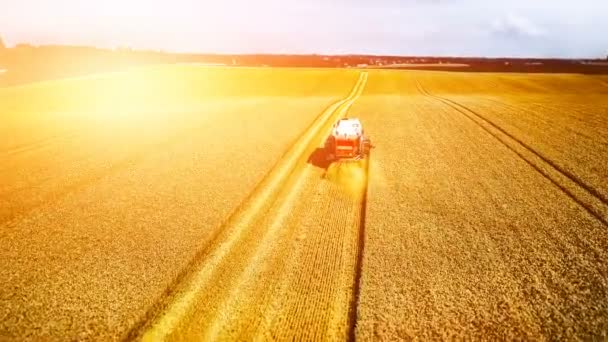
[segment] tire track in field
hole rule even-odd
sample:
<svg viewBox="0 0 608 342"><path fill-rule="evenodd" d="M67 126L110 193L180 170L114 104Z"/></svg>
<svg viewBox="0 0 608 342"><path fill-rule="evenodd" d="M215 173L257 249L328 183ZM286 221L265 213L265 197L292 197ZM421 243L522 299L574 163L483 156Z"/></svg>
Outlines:
<svg viewBox="0 0 608 342"><path fill-rule="evenodd" d="M519 139L477 112L464 105L449 99L441 98L452 104L451 108L457 109L456 107L463 109L474 115L483 121L487 123L522 146L527 150L532 153L554 169L555 170L572 181L595 197L604 204L608 206L608 198L592 186L576 175L557 164L557 163Z"/></svg>
<svg viewBox="0 0 608 342"><path fill-rule="evenodd" d="M569 139L574 139L581 138L594 145L600 145L604 147L608 147L608 140L604 140L602 132L592 135L588 133L579 126L576 127L576 129L569 125L561 123L558 123L559 127L541 115L537 111L520 104L513 104L493 98L483 97L479 97L479 103L485 106L496 105L508 110L508 113L519 112L526 113L530 115L545 128L544 133L549 133L550 131L552 135L558 135L562 133L559 130L560 127L572 135ZM555 110L540 104L533 103L528 105L539 108L543 111L555 111ZM571 118L584 125L590 124L580 117L568 115L568 118ZM514 125L513 127L524 132L520 126ZM569 109L567 110L577 112L575 109ZM593 128L600 128L601 126L597 125ZM590 185L594 189L596 185ZM584 178L583 176L579 176L580 179ZM527 124L531 124L529 120ZM497 113L501 113L499 110Z"/></svg>
<svg viewBox="0 0 608 342"><path fill-rule="evenodd" d="M556 163L534 149L529 145L514 136L479 113L461 104L449 99L429 93L416 79L418 89L422 94L429 97L450 107L473 122L518 156L562 191L591 215L608 227L608 199L592 187L575 175L556 164Z"/></svg>
<svg viewBox="0 0 608 342"><path fill-rule="evenodd" d="M294 155L293 151L300 149L302 141L307 141L309 135L319 124L327 120L326 116L338 110L349 101L348 97L331 105L323 112L318 115L302 134L295 138L276 162L243 200L228 216L226 220L208 239L208 243L197 252L194 257L179 273L166 289L160 298L157 298L147 311L132 327L123 337L124 340L131 340L144 337L143 334L151 329L155 319L159 319L176 298L181 296L182 304L186 306L190 304L179 290L194 277L193 272L202 266L201 264L215 252L212 248L235 242L229 237L235 229L239 235L243 228L242 221L254 220L255 211L266 212L269 208L271 203L260 201L259 198L268 198L276 192L281 182L287 182L287 176L293 172ZM165 326L161 327L156 326L161 330L164 337L170 333ZM172 318L169 322L165 322L162 324L176 324ZM177 315L181 315L183 308L179 308ZM255 205L255 210L248 209L251 205ZM195 293L198 289L189 289ZM268 191L269 187L274 191Z"/></svg>
<svg viewBox="0 0 608 342"><path fill-rule="evenodd" d="M336 119L343 116L363 91L368 73L363 72L349 96L331 106L306 130L261 183L228 219L209 245L202 250L184 271L174 288L168 289L166 298L160 298L157 305L126 337L147 340L189 340L195 338L208 340L227 339L249 339L275 333L283 328L274 331L268 313L297 312L296 321L302 323L304 328L294 331L300 337L312 329L317 336L328 336L327 324L341 328L345 340L354 326L350 316L357 299L351 290L355 288L360 265L356 260L361 254L359 242L361 235L358 212L361 203L351 199L350 206L339 201L322 202L324 198L334 196L335 192L322 185L328 179L321 179L321 171L308 164L308 157L321 144ZM291 285L302 286L328 280L332 281L318 299L320 303L309 300L311 295L291 290ZM310 248L298 247L301 234L311 232L301 230L305 227L320 229L321 236L331 236L325 240L315 235ZM305 324L307 317L317 319L325 314L321 328ZM320 225L319 218L343 219L332 226ZM295 251L310 253L303 257L304 263L294 263ZM314 278L309 269L311 263L315 263L313 270L320 272L320 278ZM315 204L308 201L319 195L321 201ZM347 284L335 285L339 278ZM335 277L336 268L341 274L340 278ZM304 314L304 310L310 310L311 314ZM296 279L295 284L286 279ZM348 242L351 232L353 240Z"/></svg>
<svg viewBox="0 0 608 342"><path fill-rule="evenodd" d="M365 182L365 186L362 190L361 209L359 216L359 224L358 245L356 261L356 269L353 293L353 297L351 305L351 310L349 319L350 324L349 335L348 337L349 341L356 341L356 325L359 318L359 312L358 308L361 294L361 281L363 269L363 261L365 246L365 240L366 234L365 230L366 224L365 226L367 212L367 208L369 173L369 158L365 164L365 175L368 177Z"/></svg>
<svg viewBox="0 0 608 342"><path fill-rule="evenodd" d="M487 106L491 102L490 116L505 120L503 124L513 130L514 134L520 136L522 141L540 141L536 144L537 151L542 151L549 159L553 160L565 170L570 170L571 173L587 183L590 188L595 189L605 200L608 190L602 182L603 177L601 173L604 156L608 150L608 143L601 131L594 131L584 119L583 115L567 115L568 119L552 121L550 117L544 114L557 111L538 104L532 104L528 107L523 105L517 105L493 99L482 98L478 105ZM578 123L584 124L584 128L571 122L572 118ZM526 113L524 117L520 119L518 113ZM606 126L598 124L592 126L598 128ZM484 107L480 107L477 111L487 109ZM512 120L509 116L516 113ZM566 109L567 113L573 110ZM496 106L501 110L495 110ZM541 110L535 110L530 108L536 108ZM581 168L577 165L586 166ZM592 134L587 133L591 130Z"/></svg>

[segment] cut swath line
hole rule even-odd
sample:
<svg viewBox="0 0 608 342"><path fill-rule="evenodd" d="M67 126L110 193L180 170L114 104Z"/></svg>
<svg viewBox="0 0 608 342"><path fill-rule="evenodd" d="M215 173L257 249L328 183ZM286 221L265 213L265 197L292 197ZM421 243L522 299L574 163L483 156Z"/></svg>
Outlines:
<svg viewBox="0 0 608 342"><path fill-rule="evenodd" d="M202 266L194 272L182 291L178 293L176 297L158 319L154 321L147 331L143 335L143 340L157 341L166 339L187 315L188 310L193 306L196 299L204 287L212 277L217 267L228 254L238 243L245 230L249 227L264 210L270 206L298 164L303 158L306 150L325 124L338 112L342 115L361 94L367 79L367 74L362 72L355 86L347 98L336 103L328 108L319 119L307 131L270 173L257 192L250 197L240 211L227 224L224 239L218 241L216 249L210 252Z"/></svg>
<svg viewBox="0 0 608 342"><path fill-rule="evenodd" d="M214 252L214 246L226 243L226 237L230 231L241 218L245 208L253 202L254 198L258 197L276 175L278 170L285 161L309 134L310 131L319 125L319 122L325 120L328 114L334 112L347 101L349 97L332 104L316 117L303 133L294 140L261 180L238 206L228 215L227 219L212 235L208 240L206 244L183 269L166 289L163 294L148 310L141 318L124 336L124 339L131 340L142 337L142 334L151 329L151 324L155 324L162 313L162 309L170 306L174 298L178 297L179 289L185 284L187 284L194 270Z"/></svg>
<svg viewBox="0 0 608 342"><path fill-rule="evenodd" d="M357 247L357 251L355 267L355 275L353 283L353 296L349 316L349 330L348 341L356 341L356 324L358 320L358 309L360 298L360 287L362 274L365 245L365 228L367 209L367 203L369 175L369 161L371 157L371 151L365 164L365 171L366 179L364 183L363 196L362 195Z"/></svg>
<svg viewBox="0 0 608 342"><path fill-rule="evenodd" d="M294 200L300 193L303 183L307 176L307 172L311 169L306 168L296 183L291 188L290 192L283 202L278 211L277 217L273 218L272 223L260 240L259 248L249 261L249 265L255 265L261 262L273 250L269 247L274 245L277 231L280 229L290 212L289 209ZM247 267L239 277L235 285L231 286L229 295L223 298L228 302L222 303L221 307L230 307L234 305L234 302L238 301L238 294L245 285L248 280L252 279L251 274L255 272L254 267ZM222 327L219 320L214 320L207 331L203 340L211 341L215 341L219 339Z"/></svg>

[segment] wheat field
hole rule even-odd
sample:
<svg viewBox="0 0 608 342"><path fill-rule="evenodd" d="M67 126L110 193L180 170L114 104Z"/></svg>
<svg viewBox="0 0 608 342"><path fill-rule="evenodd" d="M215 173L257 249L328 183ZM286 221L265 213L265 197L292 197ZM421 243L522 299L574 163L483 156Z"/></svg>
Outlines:
<svg viewBox="0 0 608 342"><path fill-rule="evenodd" d="M171 65L136 68L128 71L0 88L0 297L0 340L272 340L603 339L608 333L608 95L605 76L336 69L234 68ZM359 117L374 146L370 157L356 161L327 162L322 147L333 122L343 116Z"/></svg>

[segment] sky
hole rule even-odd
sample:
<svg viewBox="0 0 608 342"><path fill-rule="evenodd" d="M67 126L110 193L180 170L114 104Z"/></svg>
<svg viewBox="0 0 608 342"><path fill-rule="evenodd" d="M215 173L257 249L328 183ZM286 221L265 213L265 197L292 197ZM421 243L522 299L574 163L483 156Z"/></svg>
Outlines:
<svg viewBox="0 0 608 342"><path fill-rule="evenodd" d="M82 45L104 47L126 47L176 52L215 53L304 53L337 54L357 53L386 55L548 57L583 58L608 56L608 0L512 0L508 1L476 0L227 0L219 1L185 0L0 0L0 36L9 47L17 43Z"/></svg>

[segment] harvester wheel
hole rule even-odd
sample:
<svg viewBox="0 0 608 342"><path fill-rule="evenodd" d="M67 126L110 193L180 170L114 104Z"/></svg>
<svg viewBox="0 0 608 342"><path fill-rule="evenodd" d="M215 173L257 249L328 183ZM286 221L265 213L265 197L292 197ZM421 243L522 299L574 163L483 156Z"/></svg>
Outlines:
<svg viewBox="0 0 608 342"><path fill-rule="evenodd" d="M362 149L362 155L365 156L369 156L371 147L371 142L369 138L365 137L363 137L361 141Z"/></svg>

